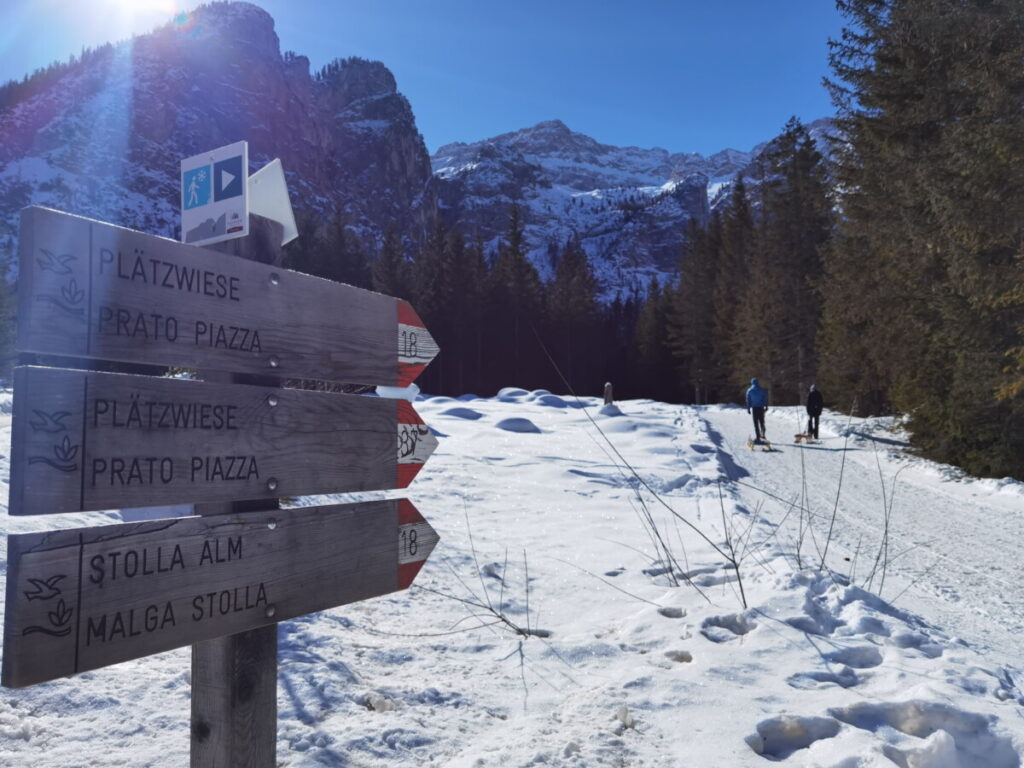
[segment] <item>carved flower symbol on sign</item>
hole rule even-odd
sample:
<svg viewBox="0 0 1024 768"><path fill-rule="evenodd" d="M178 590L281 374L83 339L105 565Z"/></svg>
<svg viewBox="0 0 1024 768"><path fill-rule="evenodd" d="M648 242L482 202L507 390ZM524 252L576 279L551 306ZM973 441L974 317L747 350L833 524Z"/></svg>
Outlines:
<svg viewBox="0 0 1024 768"><path fill-rule="evenodd" d="M72 278L66 286L62 287L62 295L67 302L72 305L78 304L85 298L85 291L78 287L76 278Z"/></svg>
<svg viewBox="0 0 1024 768"><path fill-rule="evenodd" d="M53 447L53 452L56 460L43 456L29 456L29 464L44 463L62 472L75 472L78 468L75 461L78 451L78 446L72 444L69 437L65 435L61 443Z"/></svg>

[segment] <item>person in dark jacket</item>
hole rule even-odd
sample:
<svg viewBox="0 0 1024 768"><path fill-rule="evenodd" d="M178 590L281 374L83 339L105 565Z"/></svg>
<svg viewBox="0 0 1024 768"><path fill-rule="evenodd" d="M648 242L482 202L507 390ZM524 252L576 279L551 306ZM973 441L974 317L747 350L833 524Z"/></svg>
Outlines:
<svg viewBox="0 0 1024 768"><path fill-rule="evenodd" d="M760 440L765 438L765 414L768 409L768 396L766 390L760 387L757 378L752 378L750 382L751 385L746 393L746 405L748 414L753 412L753 417L756 439Z"/></svg>
<svg viewBox="0 0 1024 768"><path fill-rule="evenodd" d="M809 393L807 398L806 409L808 416L807 434L814 439L818 439L819 425L819 418L823 408L823 398L820 392L816 388L816 386L812 384L809 389Z"/></svg>

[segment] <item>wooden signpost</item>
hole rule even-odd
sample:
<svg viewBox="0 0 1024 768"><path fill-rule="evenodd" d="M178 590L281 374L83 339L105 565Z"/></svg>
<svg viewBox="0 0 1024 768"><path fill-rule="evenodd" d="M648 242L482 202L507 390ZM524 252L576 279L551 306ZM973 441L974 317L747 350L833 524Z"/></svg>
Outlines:
<svg viewBox="0 0 1024 768"><path fill-rule="evenodd" d="M193 648L191 762L192 768L272 768L276 763L276 621L408 588L439 538L405 499L282 510L277 497L407 487L438 444L411 406L403 401L255 385L293 378L376 385L409 385L439 351L413 309L402 300L280 269L277 236L259 232L231 243L235 252L256 252L256 262L34 206L22 212L17 349L66 361L68 368L19 367L15 374L9 513L27 515L193 502L199 516L9 536L2 685L21 687L191 644ZM207 381L79 370L82 360L191 368Z"/></svg>
<svg viewBox="0 0 1024 768"><path fill-rule="evenodd" d="M407 588L437 542L437 535L408 500L404 499L207 517L192 517L9 536L7 595L8 613L4 629L3 686L22 687L303 615Z"/></svg>
<svg viewBox="0 0 1024 768"><path fill-rule="evenodd" d="M407 401L307 391L36 367L16 368L9 512L18 515L218 501L249 500L311 494L401 488L408 486L438 443Z"/></svg>
<svg viewBox="0 0 1024 768"><path fill-rule="evenodd" d="M19 246L19 318L16 343L20 351L83 358L376 385L407 386L439 352L436 344L407 301L244 259L219 258L200 248L44 208L32 207L23 210Z"/></svg>

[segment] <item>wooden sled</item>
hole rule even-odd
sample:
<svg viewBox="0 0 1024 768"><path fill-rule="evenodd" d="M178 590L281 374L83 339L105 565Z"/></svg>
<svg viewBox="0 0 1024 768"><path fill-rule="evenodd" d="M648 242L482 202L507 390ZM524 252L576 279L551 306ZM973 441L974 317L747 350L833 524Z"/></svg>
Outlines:
<svg viewBox="0 0 1024 768"><path fill-rule="evenodd" d="M747 445L748 449L753 450L760 445L763 451L769 452L773 451L771 443L765 438L748 438Z"/></svg>

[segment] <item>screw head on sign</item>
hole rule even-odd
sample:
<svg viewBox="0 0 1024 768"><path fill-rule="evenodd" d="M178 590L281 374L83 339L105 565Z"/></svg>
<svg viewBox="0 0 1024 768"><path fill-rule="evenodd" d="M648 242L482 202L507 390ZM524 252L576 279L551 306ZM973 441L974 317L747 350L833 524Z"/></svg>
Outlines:
<svg viewBox="0 0 1024 768"><path fill-rule="evenodd" d="M278 285L280 281L279 275L276 273L271 273L269 277L269 281L271 285Z"/></svg>
<svg viewBox="0 0 1024 768"><path fill-rule="evenodd" d="M276 519L272 518L268 520L267 525L268 529L273 530L275 530L277 526L277 522Z"/></svg>
<svg viewBox="0 0 1024 768"><path fill-rule="evenodd" d="M279 358L273 356L269 358L269 364L271 368L277 368L280 363Z"/></svg>
<svg viewBox="0 0 1024 768"><path fill-rule="evenodd" d="M278 404L278 397L275 395L268 395L267 401L270 407L276 407Z"/></svg>
<svg viewBox="0 0 1024 768"><path fill-rule="evenodd" d="M268 490L273 491L278 488L278 482L276 478L269 478L267 482L267 486Z"/></svg>
<svg viewBox="0 0 1024 768"><path fill-rule="evenodd" d="M274 616L276 612L276 609L274 605L268 605L266 609L265 608L265 613L266 617L270 618Z"/></svg>

